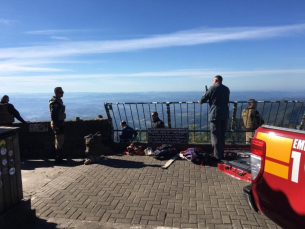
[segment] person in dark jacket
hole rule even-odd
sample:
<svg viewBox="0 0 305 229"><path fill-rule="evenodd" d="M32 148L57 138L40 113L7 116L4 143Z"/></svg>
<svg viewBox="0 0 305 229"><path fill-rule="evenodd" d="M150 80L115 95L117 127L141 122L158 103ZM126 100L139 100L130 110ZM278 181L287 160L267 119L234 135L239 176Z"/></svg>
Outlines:
<svg viewBox="0 0 305 229"><path fill-rule="evenodd" d="M221 75L216 75L213 80L213 86L210 87L198 102L201 104L208 101L210 106L208 118L209 118L211 131L211 139L213 147L215 160L219 161L222 160L224 152L225 146L225 134L227 129L227 125L229 117L229 98L230 92L229 88L222 84L223 79Z"/></svg>
<svg viewBox="0 0 305 229"><path fill-rule="evenodd" d="M164 122L163 121L159 119L158 114L156 111L154 113L153 111L151 115L153 120L152 123L152 128L165 128Z"/></svg>
<svg viewBox="0 0 305 229"><path fill-rule="evenodd" d="M54 90L54 94L55 94L49 102L49 110L51 118L51 127L54 132L55 136L55 163L58 164L64 163L67 161L62 160L62 149L64 142L65 135L64 132L65 127L64 125L64 121L66 117L65 111L65 107L61 98L63 97L64 93L64 92L61 87L56 87Z"/></svg>
<svg viewBox="0 0 305 229"><path fill-rule="evenodd" d="M135 139L138 134L135 130L127 125L126 121L121 121L120 126L121 124L122 130L122 134L120 136L120 142L131 142Z"/></svg>
<svg viewBox="0 0 305 229"><path fill-rule="evenodd" d="M246 144L250 144L253 137L257 128L265 123L263 118L256 109L257 105L257 101L254 99L250 99L246 102L248 102L248 107L242 111L242 115L244 126L246 129Z"/></svg>
<svg viewBox="0 0 305 229"><path fill-rule="evenodd" d="M13 105L9 103L9 96L5 95L3 96L2 97L0 103L0 126L12 126L15 118L21 122L23 123L27 123L21 116L19 112L15 109Z"/></svg>

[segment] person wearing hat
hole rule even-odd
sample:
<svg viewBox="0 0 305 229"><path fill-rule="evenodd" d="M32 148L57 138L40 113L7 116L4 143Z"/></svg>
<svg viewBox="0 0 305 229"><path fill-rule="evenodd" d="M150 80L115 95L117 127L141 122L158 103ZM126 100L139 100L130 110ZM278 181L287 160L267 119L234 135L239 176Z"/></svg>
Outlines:
<svg viewBox="0 0 305 229"><path fill-rule="evenodd" d="M49 110L51 118L51 127L54 132L55 136L55 164L61 164L67 162L62 159L62 149L64 142L65 135L64 132L65 127L64 125L64 121L66 118L65 107L61 98L63 97L64 93L63 89L60 87L56 87L54 90L54 94L55 94L49 102Z"/></svg>
<svg viewBox="0 0 305 229"><path fill-rule="evenodd" d="M5 95L3 96L2 97L0 103L0 126L12 126L15 118L17 119L24 124L25 123L27 123L21 116L19 112L15 109L13 105L9 103L9 96Z"/></svg>
<svg viewBox="0 0 305 229"><path fill-rule="evenodd" d="M135 130L127 125L126 121L121 121L120 126L121 124L122 130L122 134L120 136L120 142L129 142L129 143L133 141L136 137L138 134Z"/></svg>
<svg viewBox="0 0 305 229"><path fill-rule="evenodd" d="M250 99L246 102L248 102L248 107L242 111L242 115L244 127L246 128L246 144L250 144L253 137L257 128L263 124L264 124L264 122L263 118L256 109L257 105L257 101L254 99Z"/></svg>
<svg viewBox="0 0 305 229"><path fill-rule="evenodd" d="M218 162L222 160L225 148L225 135L227 130L227 126L229 117L229 99L230 91L228 87L222 84L223 78L219 74L213 78L213 84L206 92L198 102L200 104L204 103L208 101L210 107L209 111L208 118L210 122L212 147L213 146L214 159Z"/></svg>

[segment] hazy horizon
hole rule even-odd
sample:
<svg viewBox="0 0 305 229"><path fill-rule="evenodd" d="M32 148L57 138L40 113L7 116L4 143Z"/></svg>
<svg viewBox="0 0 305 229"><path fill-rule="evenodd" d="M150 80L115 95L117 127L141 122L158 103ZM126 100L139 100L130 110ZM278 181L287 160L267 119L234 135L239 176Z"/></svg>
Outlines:
<svg viewBox="0 0 305 229"><path fill-rule="evenodd" d="M66 106L67 116L68 119L75 119L75 117L79 117L83 119L95 118L99 115L106 117L106 111L105 113L104 103L144 102L196 102L202 97L203 92L192 91L190 92L139 92L131 93L133 92L123 93L90 93L92 92L68 93L64 93L63 101ZM20 113L25 120L38 121L50 119L48 108L48 102L54 94L50 92L50 93L9 93L10 101ZM245 92L232 91L230 95L230 101L245 101L251 98L254 98L259 101L269 101L296 100L305 101L305 93L301 94L297 91L291 92L265 92L261 91L257 92L243 91Z"/></svg>

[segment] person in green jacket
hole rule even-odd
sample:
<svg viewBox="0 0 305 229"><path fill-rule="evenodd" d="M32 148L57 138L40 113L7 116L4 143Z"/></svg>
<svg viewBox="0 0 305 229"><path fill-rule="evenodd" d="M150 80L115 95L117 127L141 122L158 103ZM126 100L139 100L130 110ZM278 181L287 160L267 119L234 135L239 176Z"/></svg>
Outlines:
<svg viewBox="0 0 305 229"><path fill-rule="evenodd" d="M250 99L246 102L248 102L248 107L242 111L242 115L244 126L247 132L246 133L246 144L250 144L253 137L257 128L262 125L264 124L264 120L262 116L259 113L256 108L257 106L257 101L254 99Z"/></svg>

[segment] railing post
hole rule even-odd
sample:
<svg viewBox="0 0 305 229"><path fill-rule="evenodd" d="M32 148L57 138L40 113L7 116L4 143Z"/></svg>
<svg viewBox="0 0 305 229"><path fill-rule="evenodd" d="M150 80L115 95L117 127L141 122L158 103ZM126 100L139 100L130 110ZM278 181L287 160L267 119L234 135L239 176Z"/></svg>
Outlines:
<svg viewBox="0 0 305 229"><path fill-rule="evenodd" d="M305 122L305 110L300 124L298 128L299 130L303 130L303 129Z"/></svg>
<svg viewBox="0 0 305 229"><path fill-rule="evenodd" d="M114 142L114 129L112 119L110 114L110 110L112 110L112 105L107 103L104 103L105 110L107 115L110 126L111 132L111 137Z"/></svg>
<svg viewBox="0 0 305 229"><path fill-rule="evenodd" d="M171 128L171 119L170 108L170 104L168 101L166 104L167 115L168 123L168 128Z"/></svg>
<svg viewBox="0 0 305 229"><path fill-rule="evenodd" d="M235 101L233 104L233 112L231 120L231 137L232 141L231 139L231 144L234 144L235 140L235 132L236 118L237 108L238 102Z"/></svg>

